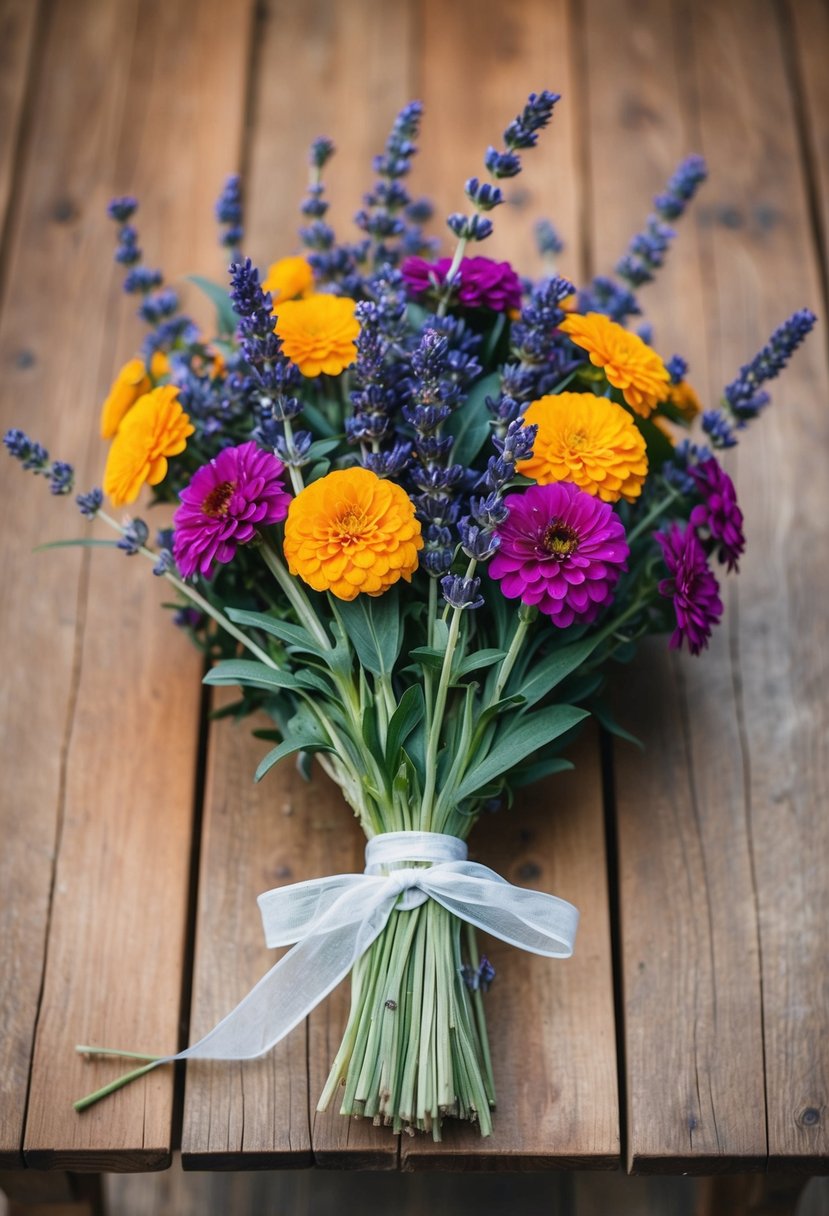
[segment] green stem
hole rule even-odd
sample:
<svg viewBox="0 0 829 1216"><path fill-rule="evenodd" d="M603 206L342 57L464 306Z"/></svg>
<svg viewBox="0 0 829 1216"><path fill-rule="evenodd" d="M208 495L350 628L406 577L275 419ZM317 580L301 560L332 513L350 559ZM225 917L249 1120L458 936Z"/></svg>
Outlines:
<svg viewBox="0 0 829 1216"><path fill-rule="evenodd" d="M157 1066L157 1060L165 1057L158 1057L143 1066L123 1075L100 1089L73 1103L74 1109L78 1112L82 1112L100 1100L149 1072ZM132 1053L112 1053L129 1055Z"/></svg>
<svg viewBox="0 0 829 1216"><path fill-rule="evenodd" d="M276 579L292 606L299 620L324 649L334 649L311 604L298 582L289 574L280 557L270 542L265 539L260 551L267 566Z"/></svg>
<svg viewBox="0 0 829 1216"><path fill-rule="evenodd" d="M300 494L305 488L304 480L300 468L292 464L288 466L288 470L295 496ZM287 451L285 455L290 455L292 451L295 451L294 444L293 429L290 421L287 417L283 419L283 425Z"/></svg>
<svg viewBox="0 0 829 1216"><path fill-rule="evenodd" d="M486 708L498 702L509 678L524 642L528 630L533 618L526 616L521 612L510 646L502 662L492 696Z"/></svg>
<svg viewBox="0 0 829 1216"><path fill-rule="evenodd" d="M196 590L167 570L163 576L178 591L218 624L226 632L237 640L260 661L273 668L278 666L271 657ZM96 516L118 533L124 535L125 529L104 512L99 510ZM140 554L154 564L158 562L158 555L142 545L139 549Z"/></svg>
<svg viewBox="0 0 829 1216"><path fill-rule="evenodd" d="M629 547L661 516L674 501L680 497L678 491L671 489L636 525L626 536Z"/></svg>
<svg viewBox="0 0 829 1216"><path fill-rule="evenodd" d="M430 830L437 772L437 758L454 654L457 645L463 609L453 608L448 640L440 676L426 749L426 763L425 782L421 815L421 830Z"/></svg>
<svg viewBox="0 0 829 1216"><path fill-rule="evenodd" d="M437 317L444 317L447 311L451 294L453 283L464 254L468 239L460 238L444 282L444 290L437 309Z"/></svg>

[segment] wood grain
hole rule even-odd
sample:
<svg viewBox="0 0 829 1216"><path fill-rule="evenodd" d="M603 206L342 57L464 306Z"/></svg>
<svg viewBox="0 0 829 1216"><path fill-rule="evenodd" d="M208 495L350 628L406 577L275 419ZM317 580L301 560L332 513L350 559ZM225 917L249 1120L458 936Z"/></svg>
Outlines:
<svg viewBox="0 0 829 1216"><path fill-rule="evenodd" d="M0 4L0 235L4 231L9 204L15 185L19 164L26 97L31 89L32 78L36 71L36 57L39 4L30 0L3 0Z"/></svg>
<svg viewBox="0 0 829 1216"><path fill-rule="evenodd" d="M273 2L260 9L251 93L251 122L245 156L248 167L248 247L262 264L296 251L308 145L319 134L330 134L339 149L328 174L334 226L343 234L371 179L371 157L381 150L396 112L410 99L411 6L402 2L383 9L376 0L345 5L319 2L302 6ZM245 724L235 729L220 723L211 729L211 780L205 803L205 846L199 887L204 894L198 917L193 1034L206 1030L272 965L275 958L259 945L261 929L254 897L277 881L298 881L331 873L362 870L364 841L338 791L318 771L308 787L286 762L254 788L251 777L265 745L249 739ZM182 1155L185 1168L231 1168L235 1164L308 1164L312 1149L317 1164L389 1170L397 1166L397 1141L364 1121L347 1121L333 1110L318 1116L314 1109L347 1019L349 992L346 983L310 1017L307 1030L299 1028L265 1060L229 1070L190 1068L187 1080ZM214 911L218 891L240 903L228 927ZM249 857L229 843L239 835L249 840ZM226 864L229 849L236 860L232 869Z"/></svg>
<svg viewBox="0 0 829 1216"><path fill-rule="evenodd" d="M617 748L629 1165L640 1171L745 1169L784 1164L780 1140L822 1091L820 965L810 951L813 916L825 915L826 875L813 859L823 855L818 817L811 816L811 839L781 842L774 790L792 781L795 801L819 798L826 781L816 708L805 677L804 655L822 653L820 617L793 625L791 599L805 579L826 580L818 560L798 569L788 556L793 510L800 521L797 463L825 460L825 429L814 418L825 372L819 345L797 357L776 392L777 404L730 461L746 512L750 550L738 583L726 581L727 620L702 660L670 659L654 642L622 689L628 724L647 742L646 760ZM624 173L654 189L683 152L702 151L711 163L711 178L680 234L667 271L645 295L661 351L688 350L692 338L702 355L690 377L711 402L776 324L798 305L817 302L815 270L793 119L772 6L759 5L695 6L691 22L680 7L654 3L589 7L586 23L590 88L605 136L591 124L596 176L616 201L595 225L595 250L610 262L638 221L637 211L618 184ZM631 63L630 81L616 95L605 65L613 46ZM802 519L804 545L820 547L820 515ZM793 1040L793 990L800 990L807 1024ZM784 1060L812 1052L801 1081ZM820 1138L820 1119L799 1137ZM808 896L799 899L806 868Z"/></svg>
<svg viewBox="0 0 829 1216"><path fill-rule="evenodd" d="M822 607L829 570L825 505L829 383L824 334L818 332L794 358L774 390L774 405L739 450L737 473L746 515L749 545L728 630L745 780L746 825L752 849L761 963L769 1168L807 1172L825 1171L829 1152L829 992L824 934L829 912L829 823L822 811L829 789L826 699L827 616ZM737 210L737 229L714 223L709 231L718 287L710 317L715 364L727 379L767 333L797 307L809 306L820 312L821 292L792 102L771 5L738 2L723 9L707 1L693 9L701 132L717 186L716 204ZM736 115L745 151L736 159L722 119L724 112ZM770 104L776 121L767 122Z"/></svg>
<svg viewBox="0 0 829 1216"><path fill-rule="evenodd" d="M115 14L105 14L100 3L75 8L83 19L76 23L65 10L54 10L42 37L43 85L32 109L27 156L23 159L4 261L6 272L0 313L0 397L4 428L22 424L57 455L77 460L81 481L93 476L85 452L103 386L99 373L110 280L108 267L101 274L99 258L106 259L106 221L97 222L98 183L114 164L131 42L133 6L121 7L122 37L117 40ZM0 590L0 657L4 673L4 695L0 704L0 743L3 769L0 934L5 949L0 981L3 1032L0 1036L0 1165L20 1165L30 1064L42 982L54 865L63 816L64 750L74 707L80 608L85 594L85 561L77 550L34 556L37 543L82 530L74 511L50 497L43 482L5 464L3 473L10 491L5 497ZM79 212L76 202L89 199L89 211ZM109 55L109 71L100 66Z"/></svg>
<svg viewBox="0 0 829 1216"><path fill-rule="evenodd" d="M26 1164L37 1168L114 1169L162 1168L171 1153L173 1075L163 1069L79 1117L70 1102L118 1073L113 1060L87 1063L73 1051L78 1041L163 1052L177 1049L188 902L192 819L199 723L199 658L158 607L165 590L138 558L115 574L110 553L91 561L79 619L71 729L67 734L62 813L45 974L33 1063L25 1147ZM74 176L56 182L84 216L78 225L87 272L110 286L91 313L83 296L73 301L63 330L54 329L51 340L77 370L95 369L89 384L64 384L48 404L65 413L90 443L99 402L121 356L133 350L141 336L112 274L101 275L112 225L98 222L109 194L131 192L145 197L139 220L147 257L168 263L172 275L211 262L216 237L211 198L228 164L237 160L241 130L248 27L244 5L220 44L215 38L221 3L112 5L99 2L54 5L47 49L55 72L48 74L49 138L62 161L49 170L57 175L67 162L86 164L98 126L107 137L104 155L88 166L90 181L82 193ZM101 443L91 441L95 455L84 462L100 476Z"/></svg>
<svg viewBox="0 0 829 1216"><path fill-rule="evenodd" d="M499 973L486 1000L497 1096L493 1135L483 1140L475 1130L447 1124L443 1143L436 1145L425 1135L401 1141L403 1170L515 1170L588 1168L613 1169L620 1164L615 1036L599 754L595 735L591 730L572 753L576 770L523 791L514 808L478 822L470 839L470 858L491 866L512 883L556 894L578 906L581 915L574 957L564 962L531 955L482 936L482 947Z"/></svg>
<svg viewBox="0 0 829 1216"><path fill-rule="evenodd" d="M822 253L825 294L829 277L828 245L829 239L829 109L829 80L825 71L826 49L829 44L829 8L820 0L787 0L782 9L781 35L791 56L789 65L801 111L800 115L806 160L806 170L811 180L812 202L817 229L815 233L818 253Z"/></svg>
<svg viewBox="0 0 829 1216"><path fill-rule="evenodd" d="M547 88L562 95L548 129L541 133L537 148L524 154L522 175L501 183L507 203L493 214L494 234L474 252L495 259L508 259L520 273L537 276L541 269L532 228L539 217L551 219L567 244L560 260L562 273L574 276L580 274L581 212L577 69L572 56L572 18L565 0L524 0L519 4L503 4L495 0L458 0L450 6L437 0L423 0L419 92L426 108L418 179L435 204L435 232L442 242L442 253L453 253L454 240L445 225L445 217L468 206L462 187L469 176L484 176L483 157L488 145L503 146L503 130L523 107L529 93Z"/></svg>
<svg viewBox="0 0 829 1216"><path fill-rule="evenodd" d="M416 33L414 0L350 0L346 5L333 0L311 0L300 5L288 0L269 0L260 6L251 94L251 121L246 150L248 252L262 266L301 249L297 230L305 221L298 210L306 187L308 150L313 139L324 134L332 139L337 150L325 171L326 197L332 206L327 217L341 242L360 238L352 219L372 181L372 158L382 150L396 113L417 94L413 58ZM416 158L411 189L416 193L425 189Z"/></svg>
<svg viewBox="0 0 829 1216"><path fill-rule="evenodd" d="M401 1142L404 1169L527 1169L575 1164L611 1168L618 1163L619 1136L607 888L604 867L597 862L604 854L598 748L582 749L577 774L522 793L514 810L475 826L471 848L510 879L553 891L577 903L583 915L574 959L560 965L491 943L500 975L488 999L498 1095L494 1135L488 1140L452 1128L441 1146L421 1137ZM481 172L485 147L501 142L503 129L522 107L529 92L549 88L562 94L549 129L541 134L537 148L525 154L522 176L507 184L512 203L494 213L495 234L481 249L482 255L507 258L524 272L539 273L532 223L541 215L552 217L567 243L561 269L578 274L581 249L583 183L577 149L580 114L570 9L563 3L441 5L430 1L423 6L421 92L428 115L436 116L423 133L423 170L435 195L438 217L463 206L462 181ZM516 1056L519 1041L526 1049Z"/></svg>
<svg viewBox="0 0 829 1216"><path fill-rule="evenodd" d="M759 969L750 841L746 835L740 750L726 635L720 631L706 657L693 663L672 661L662 638L643 650L633 672L620 679L618 717L645 742L645 755L621 744L616 750L628 1150L629 1169L663 1172L690 1168L715 1171L727 1160L750 1170L766 1157ZM683 155L700 150L690 110L688 75L691 50L674 6L657 2L589 5L585 20L589 92L595 269L608 271L648 214L650 201ZM655 345L666 357L677 350L690 359L690 381L709 395L707 314L711 292L700 247L699 218L711 206L708 184L688 217L678 223L679 235L656 282L640 292L648 320L655 322ZM608 56L627 65L626 73L607 72Z"/></svg>

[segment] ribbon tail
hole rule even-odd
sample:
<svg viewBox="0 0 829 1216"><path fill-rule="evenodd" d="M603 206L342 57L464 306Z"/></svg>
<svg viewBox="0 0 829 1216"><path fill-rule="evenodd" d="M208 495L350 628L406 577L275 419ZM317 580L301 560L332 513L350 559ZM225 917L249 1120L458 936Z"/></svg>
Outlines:
<svg viewBox="0 0 829 1216"><path fill-rule="evenodd" d="M520 949L548 957L565 958L572 956L579 917L578 910L569 902L552 895L513 886L485 867L467 862L426 871L423 887L434 900L461 919Z"/></svg>

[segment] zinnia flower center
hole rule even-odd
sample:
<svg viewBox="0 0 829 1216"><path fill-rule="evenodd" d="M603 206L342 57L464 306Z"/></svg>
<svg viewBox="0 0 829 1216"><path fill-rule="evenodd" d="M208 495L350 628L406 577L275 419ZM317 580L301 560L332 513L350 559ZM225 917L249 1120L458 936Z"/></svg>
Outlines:
<svg viewBox="0 0 829 1216"><path fill-rule="evenodd" d="M574 529L558 519L554 519L548 526L542 538L542 547L547 553L556 557L565 557L574 552L578 545L579 536Z"/></svg>
<svg viewBox="0 0 829 1216"><path fill-rule="evenodd" d="M220 518L227 514L230 501L236 487L232 481L223 481L217 485L208 493L202 505L203 513L211 518Z"/></svg>
<svg viewBox="0 0 829 1216"><path fill-rule="evenodd" d="M337 521L336 529L338 542L345 547L364 539L367 528L367 522L365 512L356 507L349 507Z"/></svg>

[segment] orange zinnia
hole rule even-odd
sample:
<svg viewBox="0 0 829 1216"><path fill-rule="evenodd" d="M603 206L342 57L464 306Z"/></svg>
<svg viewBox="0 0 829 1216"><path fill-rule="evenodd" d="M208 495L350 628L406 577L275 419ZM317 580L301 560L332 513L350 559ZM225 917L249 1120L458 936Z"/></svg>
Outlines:
<svg viewBox="0 0 829 1216"><path fill-rule="evenodd" d="M177 399L179 390L176 386L166 385L155 389L141 398L124 419L110 449L103 480L103 489L116 507L134 502L144 484L158 485L167 474L168 458L184 451L187 438L195 432Z"/></svg>
<svg viewBox="0 0 829 1216"><path fill-rule="evenodd" d="M568 481L608 503L616 502L620 497L633 502L640 494L648 467L645 441L629 413L620 405L591 393L565 392L557 395L546 396L530 404L524 415L525 423L539 425L532 456L516 464L519 472L541 484Z"/></svg>
<svg viewBox="0 0 829 1216"><path fill-rule="evenodd" d="M649 415L659 402L667 398L670 386L670 376L661 359L642 339L600 313L591 312L584 315L570 314L558 326L574 343L587 351L593 364L603 369L608 382L622 391L626 402L634 411L644 417Z"/></svg>
<svg viewBox="0 0 829 1216"><path fill-rule="evenodd" d="M305 297L312 292L314 283L312 267L303 256L288 256L270 265L266 279L262 283L263 290L271 293L274 304L278 301L286 301L299 297Z"/></svg>
<svg viewBox="0 0 829 1216"><path fill-rule="evenodd" d="M284 553L291 573L297 575L317 591L329 590L338 598L352 601L361 591L375 597L382 594L401 578L409 582L418 565L418 552L423 546L420 523L416 518L413 503L401 487L361 467L332 472L311 484L292 499L285 524Z"/></svg>
<svg viewBox="0 0 829 1216"><path fill-rule="evenodd" d="M338 375L356 359L356 340L361 326L355 316L355 302L350 298L325 294L315 294L303 300L288 301L279 305L275 331L282 341L283 353L297 365L303 376L314 377L321 374Z"/></svg>
<svg viewBox="0 0 829 1216"><path fill-rule="evenodd" d="M121 368L111 386L101 411L100 430L102 438L109 439L115 435L125 415L138 399L150 391L153 380L157 380L169 371L169 361L162 352L156 351L152 356L149 373L145 361L139 358L132 359Z"/></svg>

